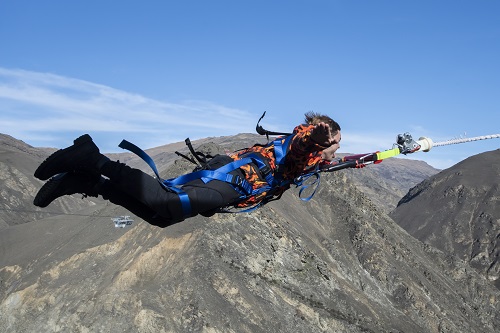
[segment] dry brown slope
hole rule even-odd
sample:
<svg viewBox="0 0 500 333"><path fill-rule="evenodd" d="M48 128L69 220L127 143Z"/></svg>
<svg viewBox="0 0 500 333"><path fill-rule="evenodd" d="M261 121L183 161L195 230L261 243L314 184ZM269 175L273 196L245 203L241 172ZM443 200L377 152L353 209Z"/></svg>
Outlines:
<svg viewBox="0 0 500 333"><path fill-rule="evenodd" d="M452 253L469 262L472 266L477 268L500 288L500 153L500 149L475 155L432 177L411 189L391 215L394 220L416 238L448 253Z"/></svg>

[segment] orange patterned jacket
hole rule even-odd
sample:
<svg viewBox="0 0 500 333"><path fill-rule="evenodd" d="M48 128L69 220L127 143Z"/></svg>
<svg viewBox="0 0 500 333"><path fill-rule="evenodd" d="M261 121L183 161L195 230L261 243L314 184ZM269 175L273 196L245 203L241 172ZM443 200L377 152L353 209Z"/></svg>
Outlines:
<svg viewBox="0 0 500 333"><path fill-rule="evenodd" d="M299 125L294 130L294 136L290 142L289 149L286 154L284 170L282 175L284 180L292 180L301 175L313 169L317 164L321 162L321 151L327 147L319 145L311 140L311 132L315 125ZM243 158L250 153L255 153L262 156L262 160L270 167L274 176L276 169L276 160L274 152L274 145L272 144L267 146L257 145L230 155L235 161ZM257 167L252 162L239 168L244 172L246 180L253 186L253 190L269 185L261 175ZM268 192L264 192L248 198L236 204L236 207L242 208L252 206L262 201ZM288 185L277 190L275 195L279 195L289 188ZM286 137L282 137L282 142L284 141Z"/></svg>

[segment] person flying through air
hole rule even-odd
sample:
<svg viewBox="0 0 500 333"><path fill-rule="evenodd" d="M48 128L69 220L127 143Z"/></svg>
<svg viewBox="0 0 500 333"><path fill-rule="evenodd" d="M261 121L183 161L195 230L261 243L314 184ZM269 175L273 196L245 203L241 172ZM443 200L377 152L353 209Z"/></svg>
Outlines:
<svg viewBox="0 0 500 333"><path fill-rule="evenodd" d="M95 198L99 195L113 203L121 206L154 226L165 227L196 215L210 216L228 207L244 208L261 205L279 197L299 177L318 168L321 164L328 164L336 157L335 152L340 148L341 130L339 124L328 116L308 111L305 115L305 123L296 127L291 135L282 136L266 145L258 145L227 155L216 155L201 170L172 179L163 181L118 161L112 161L101 153L89 135L85 134L74 140L74 144L66 148L56 151L40 164L33 175L41 180L48 180L35 195L34 206L45 207L59 197L78 193Z"/></svg>

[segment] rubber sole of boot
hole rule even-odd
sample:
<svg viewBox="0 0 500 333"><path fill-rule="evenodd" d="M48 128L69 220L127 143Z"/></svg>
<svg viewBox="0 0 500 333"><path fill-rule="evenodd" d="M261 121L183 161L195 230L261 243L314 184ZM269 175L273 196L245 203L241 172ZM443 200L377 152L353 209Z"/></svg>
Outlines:
<svg viewBox="0 0 500 333"><path fill-rule="evenodd" d="M36 195L33 202L34 205L43 208L47 206L56 199L65 195L70 195L78 193L82 194L84 198L88 196L97 197L98 195L97 185L100 180L101 176L97 174L94 175L81 173L62 173L53 177L42 186Z"/></svg>
<svg viewBox="0 0 500 333"><path fill-rule="evenodd" d="M42 162L33 175L40 180L46 180L55 175L64 172L71 171L73 170L65 170L56 168L58 165L62 165L61 162L67 159L67 154L79 149L81 145L87 144L88 142L92 142L92 138L87 133L74 140L73 145L55 152Z"/></svg>
<svg viewBox="0 0 500 333"><path fill-rule="evenodd" d="M64 178L68 175L65 173L54 176L46 183L41 188L36 195L33 202L34 205L42 208L47 207L51 202L64 194L64 192L60 188L64 181Z"/></svg>

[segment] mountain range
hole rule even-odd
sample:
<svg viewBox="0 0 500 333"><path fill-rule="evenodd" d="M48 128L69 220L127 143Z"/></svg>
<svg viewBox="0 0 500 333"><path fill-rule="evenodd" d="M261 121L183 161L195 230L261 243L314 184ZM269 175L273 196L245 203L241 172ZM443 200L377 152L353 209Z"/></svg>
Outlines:
<svg viewBox="0 0 500 333"><path fill-rule="evenodd" d="M209 218L198 216L164 229L156 228L137 218L131 228L114 228L111 218L129 213L101 199L83 200L77 195L60 198L44 210L32 206L33 197L42 183L32 176L38 164L55 149L32 147L12 137L0 135L0 179L2 187L0 225L0 332L318 332L496 332L500 329L498 275L499 202L498 179L499 151L474 156L446 170L437 170L422 162L394 158L362 169L345 170L323 175L320 187L312 201L303 202L298 199L296 189L289 190L281 200L273 202L254 212L243 214L219 214ZM187 172L193 165L175 155L176 150L187 153L183 142L148 150L165 178ZM211 153L231 151L266 140L251 134L241 134L236 136L204 139L192 142L201 150ZM148 167L133 154L107 154L149 172Z"/></svg>

